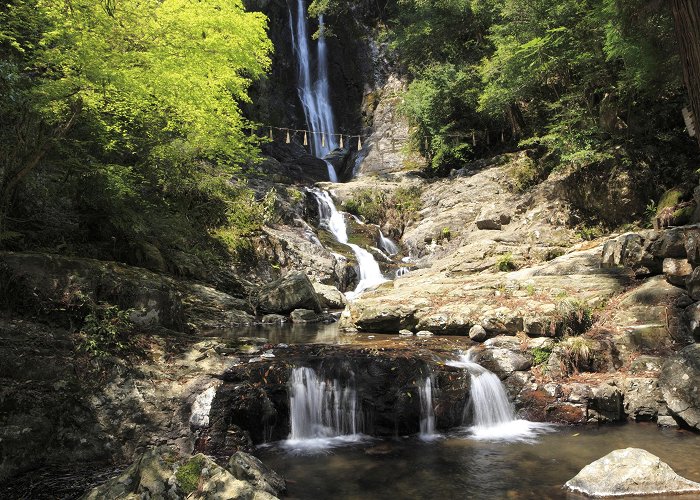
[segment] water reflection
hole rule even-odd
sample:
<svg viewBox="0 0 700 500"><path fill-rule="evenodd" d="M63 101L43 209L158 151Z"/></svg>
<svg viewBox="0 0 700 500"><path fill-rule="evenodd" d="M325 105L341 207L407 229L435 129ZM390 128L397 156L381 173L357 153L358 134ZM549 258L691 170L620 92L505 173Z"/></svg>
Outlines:
<svg viewBox="0 0 700 500"><path fill-rule="evenodd" d="M310 344L314 343L327 344L340 344L349 343L350 339L340 335L337 323L327 324L320 323L312 324L301 324L285 323L274 325L259 325L244 327L238 327L230 329L208 332L208 336L214 336L226 339L234 339L244 337L262 338L267 339L270 343L301 344Z"/></svg>
<svg viewBox="0 0 700 500"><path fill-rule="evenodd" d="M562 490L562 485L582 468L613 450L632 446L645 449L657 455L683 476L700 482L700 436L680 431L658 429L653 425L630 425L594 428L562 428L550 434L543 435L534 443L480 441L457 435L429 443L413 438L334 449L331 455L297 456L290 458L288 452L276 447L260 451L263 461L289 478L289 497L301 499L331 498L346 499L462 498L479 499L544 499L579 498Z"/></svg>

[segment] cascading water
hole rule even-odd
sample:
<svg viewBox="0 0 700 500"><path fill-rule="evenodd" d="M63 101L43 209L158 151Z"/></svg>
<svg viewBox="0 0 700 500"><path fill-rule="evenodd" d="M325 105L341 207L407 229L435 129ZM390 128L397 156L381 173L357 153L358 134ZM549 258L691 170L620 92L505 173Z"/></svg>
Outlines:
<svg viewBox="0 0 700 500"><path fill-rule="evenodd" d="M420 410L420 432L419 437L423 440L432 440L438 437L435 431L435 419L432 398L432 379L429 375L422 384L418 388L419 392Z"/></svg>
<svg viewBox="0 0 700 500"><path fill-rule="evenodd" d="M317 189L312 189L311 192L315 197L319 206L320 224L331 232L339 243L349 246L353 251L357 259L360 273L360 280L354 292L346 294L351 298L364 291L387 281L383 276L379 265L372 254L364 249L355 244L349 243L348 239L347 228L343 216L336 208L328 192Z"/></svg>
<svg viewBox="0 0 700 500"><path fill-rule="evenodd" d="M305 0L296 0L296 20L293 16L291 6L289 12L290 26L293 48L297 58L298 66L298 93L303 106L306 121L311 133L310 141L313 153L317 158L322 158L330 152L338 147L336 136L336 132L330 98L330 88L328 74L328 65L327 46L324 34L324 20L322 15L319 19L320 34L317 46L317 59L315 80L312 74L312 59L309 39ZM330 162L326 162L328 169L329 178L333 183L338 181L337 175L333 166Z"/></svg>
<svg viewBox="0 0 700 500"><path fill-rule="evenodd" d="M448 365L466 369L471 373L471 394L469 406L465 410L465 421L470 413L472 417L472 424L469 430L472 438L476 439L499 440L524 440L531 439L538 434L552 429L552 425L517 419L504 387L500 380L497 376L474 361L471 350L455 361L448 361Z"/></svg>
<svg viewBox="0 0 700 500"><path fill-rule="evenodd" d="M381 248L390 256L395 256L399 251L398 247L391 239L384 236L380 229L379 234L379 243Z"/></svg>
<svg viewBox="0 0 700 500"><path fill-rule="evenodd" d="M327 446L332 443L331 438L341 438L346 441L358 439L361 428L360 412L357 395L352 383L353 377L350 373L349 382L344 384L337 380L322 380L312 368L298 367L292 370L290 381L290 411L291 431L286 445L293 448L304 447L310 448Z"/></svg>

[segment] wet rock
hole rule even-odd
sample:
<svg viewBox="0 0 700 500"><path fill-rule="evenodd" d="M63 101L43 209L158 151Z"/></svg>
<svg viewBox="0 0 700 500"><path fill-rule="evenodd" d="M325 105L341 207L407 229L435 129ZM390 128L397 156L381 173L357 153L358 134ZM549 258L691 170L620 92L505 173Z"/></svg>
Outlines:
<svg viewBox="0 0 700 500"><path fill-rule="evenodd" d="M321 321L323 318L314 311L305 309L297 309L291 312L290 318L293 323L316 323Z"/></svg>
<svg viewBox="0 0 700 500"><path fill-rule="evenodd" d="M281 279L262 287L258 295L258 310L264 313L272 313L287 314L296 309L308 309L317 312L321 312L322 308L313 285L306 274L299 272L293 272Z"/></svg>
<svg viewBox="0 0 700 500"><path fill-rule="evenodd" d="M693 268L687 259L666 258L663 262L663 271L668 282L676 286L685 286L687 278L692 274Z"/></svg>
<svg viewBox="0 0 700 500"><path fill-rule="evenodd" d="M662 494L700 493L700 484L690 481L679 476L666 464L653 454L641 449L629 448L614 451L602 458L586 466L572 479L567 482L565 486L570 490L590 496L597 497L602 497Z"/></svg>
<svg viewBox="0 0 700 500"><path fill-rule="evenodd" d="M604 384L593 389L593 396L589 402L589 410L592 410L592 417L600 421L606 421L615 422L625 420L625 414L623 410L623 398L622 394L618 388L611 384Z"/></svg>
<svg viewBox="0 0 700 500"><path fill-rule="evenodd" d="M265 465L257 458L244 452L236 452L230 459L228 463L229 472L237 479L248 482L258 490L264 491L272 495L277 496L286 490L286 482L280 475Z"/></svg>
<svg viewBox="0 0 700 500"><path fill-rule="evenodd" d="M262 324L268 325L285 323L287 321L287 317L282 315L276 314L270 314L262 316Z"/></svg>
<svg viewBox="0 0 700 500"><path fill-rule="evenodd" d="M690 428L700 430L700 386L698 382L700 378L700 344L695 344L687 347L666 361L662 369L659 379L659 385L671 415L685 423Z"/></svg>
<svg viewBox="0 0 700 500"><path fill-rule="evenodd" d="M488 339L490 337L482 325L474 325L469 331L469 337L473 340L477 342L482 342Z"/></svg>

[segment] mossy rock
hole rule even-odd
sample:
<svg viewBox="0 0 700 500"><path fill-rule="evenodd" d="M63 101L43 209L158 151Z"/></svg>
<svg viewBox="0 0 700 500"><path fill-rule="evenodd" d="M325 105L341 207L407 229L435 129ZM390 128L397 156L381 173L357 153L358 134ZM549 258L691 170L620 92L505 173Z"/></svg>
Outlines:
<svg viewBox="0 0 700 500"><path fill-rule="evenodd" d="M692 191L685 186L677 186L664 192L659 201L657 208L657 216L661 214L666 209L672 209L681 203L689 200L692 195Z"/></svg>
<svg viewBox="0 0 700 500"><path fill-rule="evenodd" d="M175 475L177 480L177 482L183 492L188 495L197 490L202 471L206 462L206 458L202 454L198 454L179 467Z"/></svg>
<svg viewBox="0 0 700 500"><path fill-rule="evenodd" d="M692 219L696 209L695 205L692 205L676 210L673 214L675 225L684 225L690 223Z"/></svg>

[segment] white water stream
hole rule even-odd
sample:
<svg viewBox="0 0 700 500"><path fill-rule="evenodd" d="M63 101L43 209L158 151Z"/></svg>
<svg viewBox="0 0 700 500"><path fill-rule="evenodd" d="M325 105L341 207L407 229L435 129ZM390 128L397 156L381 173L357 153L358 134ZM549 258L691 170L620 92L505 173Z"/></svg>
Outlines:
<svg viewBox="0 0 700 500"><path fill-rule="evenodd" d="M344 442L360 440L361 422L357 393L352 383L352 373L348 382L342 383L338 380L325 380L319 377L313 369L305 367L297 367L292 370L290 381L290 411L291 431L286 446L294 449L305 448L311 449L327 447L337 441Z"/></svg>
<svg viewBox="0 0 700 500"><path fill-rule="evenodd" d="M312 75L312 55L309 40L306 5L304 0L296 0L296 16L294 16L290 6L289 15L292 42L298 65L298 93L302 103L307 124L311 132L310 142L313 154L318 158L322 158L338 147L332 107L330 97L330 88L328 74L328 49L323 31L324 23L323 16L319 17L320 34L317 45L316 62L316 74ZM333 182L337 182L338 178L335 170L331 162L326 162L328 169L329 179Z"/></svg>
<svg viewBox="0 0 700 500"><path fill-rule="evenodd" d="M427 441L435 439L439 437L435 430L435 418L432 400L432 379L429 375L419 387L420 410L420 432L419 437L423 440Z"/></svg>
<svg viewBox="0 0 700 500"><path fill-rule="evenodd" d="M352 249L357 259L360 275L360 280L355 290L346 294L350 299L365 291L387 281L384 277L378 264L373 255L366 250L355 244L349 243L348 239L347 228L343 215L337 209L328 192L317 189L312 189L311 191L315 197L319 207L320 225L330 231L339 243L346 245Z"/></svg>
<svg viewBox="0 0 700 500"><path fill-rule="evenodd" d="M474 361L471 350L465 354L461 355L458 360L446 362L448 365L466 369L471 373L471 394L469 407L465 409L465 419L471 412L472 418L472 424L468 429L472 438L488 440L526 440L534 438L537 434L551 430L553 426L549 424L540 423L517 419L504 387L500 380L497 376Z"/></svg>

